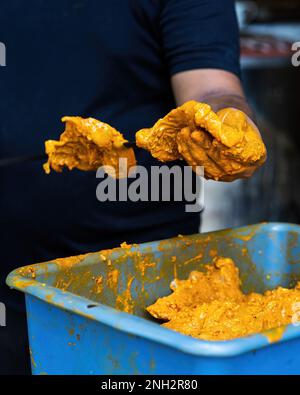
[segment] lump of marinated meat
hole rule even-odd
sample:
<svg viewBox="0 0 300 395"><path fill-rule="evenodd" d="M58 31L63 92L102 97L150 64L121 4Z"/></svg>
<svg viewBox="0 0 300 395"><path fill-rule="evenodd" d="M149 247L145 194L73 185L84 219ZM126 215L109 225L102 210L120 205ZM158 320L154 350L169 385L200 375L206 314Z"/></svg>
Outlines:
<svg viewBox="0 0 300 395"><path fill-rule="evenodd" d="M258 294L254 293L250 294L239 301L214 300L209 303L204 303L195 307L189 307L183 310L175 316L168 322L162 325L168 328L193 337L205 340L228 340L266 331L286 325L291 323L294 312L294 304L300 302L300 290L299 285L294 289L286 289L281 287L263 294Z"/></svg>
<svg viewBox="0 0 300 395"><path fill-rule="evenodd" d="M203 166L205 178L223 181L231 181L238 178L248 177L266 161L266 149L258 130L249 118L241 111L230 108L224 109L214 113L209 105L193 101L189 101L172 111L159 121L151 128L139 130L136 134L136 142L138 146L147 150L158 160L165 161L184 159L195 171L197 166Z"/></svg>
<svg viewBox="0 0 300 395"><path fill-rule="evenodd" d="M115 170L107 173L114 175L118 178L126 177L129 169L136 165L135 155L133 149L124 147L125 140L121 133L109 125L92 118L86 118L66 116L61 119L65 124L65 130L61 135L59 141L49 140L45 142L46 153L48 154L48 161L44 165L45 172L49 173L51 168L57 172L61 172L64 166L71 170L75 168L86 171L96 170L101 166L109 166ZM123 158L127 160L127 168L119 167L119 159Z"/></svg>
<svg viewBox="0 0 300 395"><path fill-rule="evenodd" d="M193 118L193 114L190 114L189 108L193 108L187 103L184 105L173 110L163 118L158 120L152 128L147 128L139 130L136 134L136 145L141 148L148 150L153 157L163 162L176 160L180 158L180 153L178 152L177 135L181 129L189 125L193 128L194 123Z"/></svg>
<svg viewBox="0 0 300 395"><path fill-rule="evenodd" d="M206 273L192 271L187 280L174 280L171 284L172 294L159 299L152 305L147 308L148 312L156 318L166 321L163 326L189 336L205 340L228 340L266 331L290 324L295 316L295 308L300 302L300 281L294 289L288 289L280 287L274 290L269 290L262 294L257 293L243 294L240 288L239 270L231 259L215 257L212 265L206 265Z"/></svg>
<svg viewBox="0 0 300 395"><path fill-rule="evenodd" d="M238 269L230 258L215 257L212 265L206 265L206 273L195 271L191 272L187 280L180 280L176 279L171 283L170 287L173 292L171 295L158 299L155 303L147 308L147 311L156 318L164 320L169 320L177 316L177 314L186 308L195 307L202 303L211 301L215 299L224 300L240 300L243 296L240 287L240 282Z"/></svg>

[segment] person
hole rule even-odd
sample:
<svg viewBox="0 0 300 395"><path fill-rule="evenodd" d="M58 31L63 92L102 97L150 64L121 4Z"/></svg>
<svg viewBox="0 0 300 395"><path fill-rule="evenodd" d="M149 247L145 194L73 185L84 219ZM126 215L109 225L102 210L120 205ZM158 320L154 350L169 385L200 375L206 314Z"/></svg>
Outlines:
<svg viewBox="0 0 300 395"><path fill-rule="evenodd" d="M193 98L211 104L214 110L231 107L242 110L251 116L240 82L239 53L239 35L233 0L116 0L108 1L90 0L30 1L16 1L1 3L0 22L0 39L6 47L6 67L0 67L1 102L0 107L0 158L39 154L44 151L44 140L57 139L63 128L60 120L63 115L77 115L96 118L112 125L132 141L137 130L151 126L173 108ZM0 327L0 373L5 374L25 374L30 372L25 312L23 296L5 286L5 278L10 271L24 265L117 246L124 241L137 243L199 232L200 214L185 212L184 202L98 202L95 192L98 182L93 172L67 171L57 174L44 175L41 162L34 161L0 168L0 184L1 268L0 301L5 304L7 313L7 327ZM147 167L159 164L145 150L136 150L137 162Z"/></svg>

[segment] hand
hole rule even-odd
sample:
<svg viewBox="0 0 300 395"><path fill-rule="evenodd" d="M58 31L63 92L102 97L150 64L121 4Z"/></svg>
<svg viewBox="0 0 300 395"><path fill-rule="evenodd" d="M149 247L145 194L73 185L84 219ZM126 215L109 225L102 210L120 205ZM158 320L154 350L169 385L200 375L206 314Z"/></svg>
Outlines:
<svg viewBox="0 0 300 395"><path fill-rule="evenodd" d="M198 103L194 116L195 128L185 127L177 134L177 140L178 150L182 158L195 169L196 166L204 166L204 173L206 178L222 181L232 181L236 179L250 177L256 169L262 165L266 159L266 149L258 129L248 116L241 111L234 108L226 108L214 113L208 104Z"/></svg>

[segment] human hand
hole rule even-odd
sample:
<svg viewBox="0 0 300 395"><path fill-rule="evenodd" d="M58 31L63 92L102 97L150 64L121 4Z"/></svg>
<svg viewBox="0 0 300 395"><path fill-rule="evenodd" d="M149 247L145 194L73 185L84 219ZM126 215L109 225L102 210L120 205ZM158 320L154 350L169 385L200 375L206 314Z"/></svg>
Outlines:
<svg viewBox="0 0 300 395"><path fill-rule="evenodd" d="M258 129L250 118L243 112L234 108L225 108L215 113L211 109L209 105L202 103L198 103L194 116L195 128L187 127L183 128L177 135L177 140L178 150L182 158L195 169L198 166L204 166L204 174L207 179L212 179L222 181L231 181L241 178L249 178L257 168L258 168L266 161L266 149Z"/></svg>

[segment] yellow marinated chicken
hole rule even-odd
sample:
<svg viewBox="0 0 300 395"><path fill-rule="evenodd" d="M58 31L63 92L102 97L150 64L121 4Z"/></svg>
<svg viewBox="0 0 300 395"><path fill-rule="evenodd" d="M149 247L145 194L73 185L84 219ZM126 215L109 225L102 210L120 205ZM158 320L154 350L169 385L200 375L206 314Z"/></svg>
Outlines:
<svg viewBox="0 0 300 395"><path fill-rule="evenodd" d="M183 159L196 171L196 166L204 166L204 174L206 178L222 181L230 181L242 177L248 177L266 161L266 148L258 130L249 118L241 111L230 108L224 109L214 113L209 105L193 101L189 101L169 113L151 128L139 130L136 134L136 145L149 151L151 155L161 161L168 161Z"/></svg>
<svg viewBox="0 0 300 395"><path fill-rule="evenodd" d="M242 337L280 327L291 323L295 310L296 303L300 303L300 282L293 290L280 287L271 291L267 291L263 294L253 293L246 295L241 292L238 270L230 258L215 258L212 265L207 265L205 274L196 271L192 272L187 280L174 280L171 285L172 294L159 300L147 309L154 317L166 321L163 326L192 337L207 340L227 340Z"/></svg>
<svg viewBox="0 0 300 395"><path fill-rule="evenodd" d="M117 178L122 178L127 176L128 170L136 165L136 161L134 152L132 148L126 148L123 144L127 142L119 132L109 125L92 118L86 118L66 116L61 119L66 123L65 130L61 135L59 141L51 140L46 141L45 146L48 157L48 161L44 165L45 172L49 173L51 168L60 173L65 166L70 170L75 168L86 171L92 170L96 170L101 166L109 166L114 169L114 172ZM119 167L119 158L127 158L127 168ZM108 168L108 174L115 175L110 173Z"/></svg>
<svg viewBox="0 0 300 395"><path fill-rule="evenodd" d="M169 320L177 316L177 314L186 308L195 307L205 302L210 302L215 299L222 300L240 300L244 297L240 289L240 282L238 269L230 258L216 258L213 265L206 265L206 273L196 271L192 271L187 280L180 280L176 279L170 284L170 288L174 292L170 295L159 299L152 305L146 309L156 318L165 320Z"/></svg>

